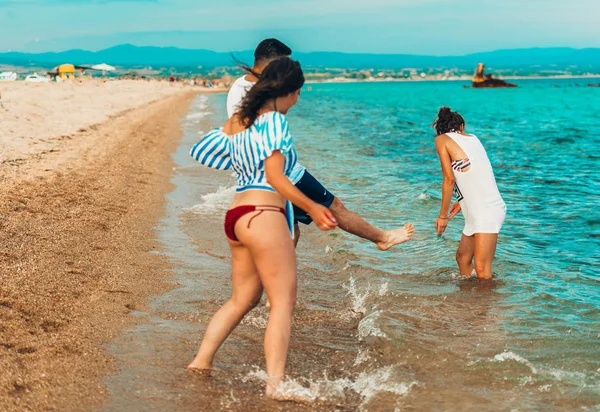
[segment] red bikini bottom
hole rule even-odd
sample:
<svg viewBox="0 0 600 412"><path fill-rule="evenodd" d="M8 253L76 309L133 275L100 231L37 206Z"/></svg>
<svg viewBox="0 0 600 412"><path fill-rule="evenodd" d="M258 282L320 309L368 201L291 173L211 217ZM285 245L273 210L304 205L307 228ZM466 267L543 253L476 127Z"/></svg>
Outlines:
<svg viewBox="0 0 600 412"><path fill-rule="evenodd" d="M286 209L277 206L267 205L244 205L233 208L227 211L225 218L225 224L224 222L226 236L233 241L239 241L235 233L235 226L238 220L247 214L257 211L259 212L251 218L248 223L247 228L250 228L250 225L253 219L266 211L280 212L287 218Z"/></svg>

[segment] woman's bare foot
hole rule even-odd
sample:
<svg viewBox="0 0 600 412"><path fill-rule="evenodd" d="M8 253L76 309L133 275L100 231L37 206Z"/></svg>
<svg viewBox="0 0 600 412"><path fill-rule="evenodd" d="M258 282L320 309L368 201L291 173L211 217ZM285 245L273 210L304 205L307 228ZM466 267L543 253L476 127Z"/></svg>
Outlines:
<svg viewBox="0 0 600 412"><path fill-rule="evenodd" d="M216 370L214 369L200 369L187 366L189 367L185 368L190 372L191 372L195 374L199 374L201 376L208 377L212 376L212 373Z"/></svg>
<svg viewBox="0 0 600 412"><path fill-rule="evenodd" d="M277 388L278 390L282 382L282 378L280 377L267 377L265 395L270 398L274 399L278 399L279 398L279 394L277 392Z"/></svg>
<svg viewBox="0 0 600 412"><path fill-rule="evenodd" d="M203 371L210 371L217 370L219 369L213 367L212 363L208 363L195 359L187 366L188 370L196 372Z"/></svg>
<svg viewBox="0 0 600 412"><path fill-rule="evenodd" d="M377 243L377 247L382 251L387 251L392 247L396 245L404 243L411 239L414 234L414 229L412 223L407 223L404 227L384 232L384 241Z"/></svg>

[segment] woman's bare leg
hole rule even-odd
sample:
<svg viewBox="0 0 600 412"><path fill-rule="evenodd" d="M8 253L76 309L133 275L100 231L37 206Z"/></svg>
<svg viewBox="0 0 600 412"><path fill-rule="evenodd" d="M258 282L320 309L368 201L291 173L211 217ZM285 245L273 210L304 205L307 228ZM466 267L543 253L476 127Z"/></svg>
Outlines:
<svg viewBox="0 0 600 412"><path fill-rule="evenodd" d="M215 355L221 345L246 314L259 303L262 293L262 285L250 252L242 243L229 241L232 253L232 275L233 293L231 298L217 312L211 320L207 328L198 353L188 368L193 369L210 369Z"/></svg>
<svg viewBox="0 0 600 412"><path fill-rule="evenodd" d="M492 279L492 262L494 258L497 244L498 234L484 233L475 233L474 238L474 256L475 268L478 278L483 279Z"/></svg>
<svg viewBox="0 0 600 412"><path fill-rule="evenodd" d="M298 223L295 223L294 226L294 247L298 247L297 246L300 236L300 228ZM267 297L265 307L270 308L271 306L268 296Z"/></svg>
<svg viewBox="0 0 600 412"><path fill-rule="evenodd" d="M467 236L463 234L456 254L456 259L461 275L466 276L471 276L473 269L474 245L474 236Z"/></svg>
<svg viewBox="0 0 600 412"><path fill-rule="evenodd" d="M268 212L256 217L253 221L250 229L246 228L246 221L243 217L235 228L240 228L237 233L239 238L248 246L258 270L259 275L270 302L271 306L268 322L265 334L264 348L266 357L267 381L266 395L272 396L280 382L283 380L291 332L292 315L296 300L296 289L297 285L296 270L296 261L294 243L283 215L278 213Z"/></svg>

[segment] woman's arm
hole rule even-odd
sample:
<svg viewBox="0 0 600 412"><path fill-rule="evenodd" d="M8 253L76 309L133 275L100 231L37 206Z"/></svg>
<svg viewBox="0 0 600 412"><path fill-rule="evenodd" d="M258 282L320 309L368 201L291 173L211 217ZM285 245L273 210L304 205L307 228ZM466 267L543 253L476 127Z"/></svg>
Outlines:
<svg viewBox="0 0 600 412"><path fill-rule="evenodd" d="M455 181L451 165L451 158L446 148L446 141L447 137L445 135L441 135L436 138L435 142L436 148L440 161L443 176L442 189L442 199L440 212L436 221L435 226L437 231L437 235L441 236L448 224L448 213L450 206Z"/></svg>
<svg viewBox="0 0 600 412"><path fill-rule="evenodd" d="M307 212L311 217L317 226L322 230L329 230L337 226L337 222L331 213L329 209L313 201L306 196L290 182L283 172L285 161L284 155L278 150L277 150L265 160L265 166L267 182L282 196L286 199L290 200L293 204Z"/></svg>

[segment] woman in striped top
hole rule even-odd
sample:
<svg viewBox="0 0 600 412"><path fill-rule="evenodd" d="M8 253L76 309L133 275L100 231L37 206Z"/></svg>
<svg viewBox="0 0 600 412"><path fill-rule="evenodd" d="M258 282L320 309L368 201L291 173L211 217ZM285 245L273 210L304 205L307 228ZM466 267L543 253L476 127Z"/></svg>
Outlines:
<svg viewBox="0 0 600 412"><path fill-rule="evenodd" d="M225 219L225 230L232 254L232 271L233 293L231 298L211 319L199 350L189 369L211 369L214 356L220 346L246 314L259 303L264 288L271 303L271 308L264 341L267 375L266 395L273 396L283 378L291 331L292 314L296 299L296 263L293 239L293 213L288 201L307 211L321 230L329 230L337 225L329 209L310 200L291 183L290 179L297 157L285 114L297 103L304 78L299 63L288 58L282 58L273 61L266 67L257 83L246 95L239 110L222 128L213 130L191 149L190 154L203 165L221 170L232 169L236 172L236 194Z"/></svg>

